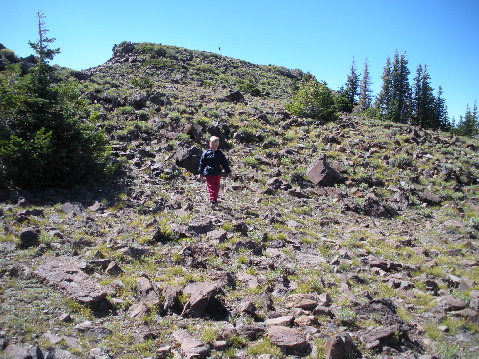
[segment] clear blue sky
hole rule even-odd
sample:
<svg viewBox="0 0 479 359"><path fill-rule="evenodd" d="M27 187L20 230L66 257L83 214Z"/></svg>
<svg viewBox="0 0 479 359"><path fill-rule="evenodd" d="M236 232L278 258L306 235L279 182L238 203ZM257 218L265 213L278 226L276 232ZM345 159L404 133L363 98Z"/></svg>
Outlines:
<svg viewBox="0 0 479 359"><path fill-rule="evenodd" d="M419 64L427 64L434 90L441 84L451 117L463 116L467 103L472 107L474 100L479 99L479 18L479 0L300 0L294 1L274 0L205 0L201 1L147 0L95 0L22 0L18 1L0 0L0 43L23 57L32 53L27 41L36 41L38 37L35 14L38 9L45 13L49 37L57 38L52 47L60 47L61 53L54 58L53 63L75 69L83 69L100 65L111 57L113 45L123 41L159 43L212 52L219 52L223 55L259 64L271 64L308 71L335 90L344 84L354 56L358 73L362 73L364 61L368 58L375 96L379 92L383 68L388 56L392 58L396 49L400 52L406 51L412 79Z"/></svg>

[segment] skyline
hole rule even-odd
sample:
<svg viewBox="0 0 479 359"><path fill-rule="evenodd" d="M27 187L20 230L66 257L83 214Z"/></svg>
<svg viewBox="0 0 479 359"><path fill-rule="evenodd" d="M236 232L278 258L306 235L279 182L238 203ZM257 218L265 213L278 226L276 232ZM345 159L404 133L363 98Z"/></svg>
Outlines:
<svg viewBox="0 0 479 359"><path fill-rule="evenodd" d="M113 46L123 41L157 43L216 53L262 65L277 65L312 73L319 81L325 81L331 89L338 90L346 81L354 57L357 73L361 75L366 57L368 61L374 97L379 93L382 83L381 77L387 57L393 58L396 50L400 53L406 52L411 86L418 65L427 65L435 95L441 85L450 118L464 115L467 104L471 108L479 96L479 75L475 69L479 52L477 41L479 22L475 19L479 13L479 1L467 0L455 3L448 1L412 1L374 0L361 2L346 0L330 3L326 1L298 1L293 7L289 1L268 1L255 2L250 0L225 2L214 0L202 3L186 0L178 4L170 2L149 0L132 3L125 0L95 2L90 0L65 2L56 0L5 2L0 18L0 42L23 58L33 53L27 41L35 42L38 37L36 11L44 13L48 37L57 38L50 48L60 48L60 52L51 63L77 70L99 66L111 58Z"/></svg>

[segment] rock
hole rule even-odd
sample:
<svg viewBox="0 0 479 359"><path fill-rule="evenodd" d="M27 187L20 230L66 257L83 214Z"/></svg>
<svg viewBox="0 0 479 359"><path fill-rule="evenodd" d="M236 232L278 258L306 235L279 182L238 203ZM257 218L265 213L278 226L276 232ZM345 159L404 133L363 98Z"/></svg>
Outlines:
<svg viewBox="0 0 479 359"><path fill-rule="evenodd" d="M438 298L438 302L441 307L447 312L452 311L458 311L466 308L466 303L465 303L461 300L452 296L453 295L447 295L442 297Z"/></svg>
<svg viewBox="0 0 479 359"><path fill-rule="evenodd" d="M300 327L307 327L320 325L318 320L315 316L311 315L301 315L301 316L297 318L294 320L294 324Z"/></svg>
<svg viewBox="0 0 479 359"><path fill-rule="evenodd" d="M197 174L200 160L202 154L202 150L196 147L192 147L188 148L181 148L175 153L174 157L176 165L180 167L184 168L188 171L194 174Z"/></svg>
<svg viewBox="0 0 479 359"><path fill-rule="evenodd" d="M192 336L185 330L178 330L173 332L173 336L176 341L181 345L181 350L187 359L192 358L207 358L210 353L210 348L206 345L196 339Z"/></svg>
<svg viewBox="0 0 479 359"><path fill-rule="evenodd" d="M146 277L140 277L136 279L137 287L137 294L139 298L140 302L130 307L129 312L129 316L132 318L140 318L144 315L148 313L149 310L160 303L160 299L151 283Z"/></svg>
<svg viewBox="0 0 479 359"><path fill-rule="evenodd" d="M325 154L321 157L319 157L314 160L307 170L306 174L307 178L313 182L317 186L325 187L329 187L333 186L337 183L341 182L342 178L340 174L326 162L326 156Z"/></svg>
<svg viewBox="0 0 479 359"><path fill-rule="evenodd" d="M420 200L429 205L438 205L442 203L442 199L436 195L432 193L427 191L424 191L417 194L417 195Z"/></svg>
<svg viewBox="0 0 479 359"><path fill-rule="evenodd" d="M9 342L9 339L7 337L5 332L4 331L0 331L0 350L4 350L7 346Z"/></svg>
<svg viewBox="0 0 479 359"><path fill-rule="evenodd" d="M321 305L319 305L313 310L313 314L316 315L324 315L333 318L334 316L334 315L333 311L329 308L325 306Z"/></svg>
<svg viewBox="0 0 479 359"><path fill-rule="evenodd" d="M312 294L292 294L292 295L287 296L285 305L289 308L299 308L308 310L312 310L317 307L319 303L316 296Z"/></svg>
<svg viewBox="0 0 479 359"><path fill-rule="evenodd" d="M19 359L23 359L29 357L29 355L26 348L19 346L15 344L11 344L7 346L3 352L3 354L6 358Z"/></svg>
<svg viewBox="0 0 479 359"><path fill-rule="evenodd" d="M183 290L183 294L189 297L188 301L184 306L181 316L186 317L199 317L223 315L225 309L218 300L217 296L223 293L217 283L211 282L194 282L187 285Z"/></svg>
<svg viewBox="0 0 479 359"><path fill-rule="evenodd" d="M370 318L371 314L376 315L381 319L381 323L385 325L390 325L401 324L403 323L397 314L396 308L393 303L390 299L383 298L381 299L374 299L364 304L358 308L357 313L367 318Z"/></svg>
<svg viewBox="0 0 479 359"><path fill-rule="evenodd" d="M240 91L235 91L222 98L219 99L220 102L227 102L240 103L244 103L245 101L244 97L241 93Z"/></svg>
<svg viewBox="0 0 479 359"><path fill-rule="evenodd" d="M270 318L265 320L265 325L268 326L291 326L293 323L295 318L293 317L295 316L279 316L281 317Z"/></svg>
<svg viewBox="0 0 479 359"><path fill-rule="evenodd" d="M111 358L103 349L99 348L92 348L89 353L88 359L109 359Z"/></svg>
<svg viewBox="0 0 479 359"><path fill-rule="evenodd" d="M60 256L62 257L51 258L42 263L33 274L41 281L58 288L77 301L84 304L92 304L102 300L106 297L107 292L91 279L88 275L81 271L75 259L71 257Z"/></svg>
<svg viewBox="0 0 479 359"><path fill-rule="evenodd" d="M112 276L116 276L122 274L123 272L123 271L119 265L114 261L110 263L105 271L105 273Z"/></svg>
<svg viewBox="0 0 479 359"><path fill-rule="evenodd" d="M182 307L178 297L181 291L178 287L165 286L162 291L163 303L163 310L168 314L176 313L177 314L181 314L182 310Z"/></svg>
<svg viewBox="0 0 479 359"><path fill-rule="evenodd" d="M283 349L288 355L298 355L302 356L307 355L311 352L311 348L310 344L306 341L301 332L295 329L287 327L281 326L272 326L267 329L267 335L271 342L276 345Z"/></svg>
<svg viewBox="0 0 479 359"><path fill-rule="evenodd" d="M326 357L332 359L352 359L361 358L362 356L356 345L349 334L345 333L346 334L336 334L329 338L326 344L325 349L326 353Z"/></svg>
<svg viewBox="0 0 479 359"><path fill-rule="evenodd" d="M381 351L384 346L394 347L400 345L402 341L404 336L408 337L406 333L400 325L392 325L390 326L382 326L375 328L367 329L361 333L361 341L363 342L367 349Z"/></svg>
<svg viewBox="0 0 479 359"><path fill-rule="evenodd" d="M255 315L257 309L253 302L252 302L249 300L243 300L238 306L236 309L236 311L238 314L242 314Z"/></svg>
<svg viewBox="0 0 479 359"><path fill-rule="evenodd" d="M39 245L40 241L39 240L41 231L37 228L28 228L23 230L20 234L20 248L22 249L26 249L35 246Z"/></svg>
<svg viewBox="0 0 479 359"><path fill-rule="evenodd" d="M362 213L368 216L380 218L389 218L395 216L397 213L393 208L382 203L380 201L374 194L370 193L365 198L362 207Z"/></svg>
<svg viewBox="0 0 479 359"><path fill-rule="evenodd" d="M227 238L227 232L223 230L214 230L207 233L208 237L208 238L213 241L219 243L223 243Z"/></svg>
<svg viewBox="0 0 479 359"><path fill-rule="evenodd" d="M248 340L252 340L252 341L256 340L260 337L265 333L265 329L261 327L251 325L243 324L236 328L237 333L242 336L246 337Z"/></svg>

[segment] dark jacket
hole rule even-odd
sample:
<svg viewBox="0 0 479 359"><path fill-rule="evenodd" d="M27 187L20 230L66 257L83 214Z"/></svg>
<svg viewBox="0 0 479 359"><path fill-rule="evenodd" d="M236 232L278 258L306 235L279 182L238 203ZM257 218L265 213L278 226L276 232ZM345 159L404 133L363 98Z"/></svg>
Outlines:
<svg viewBox="0 0 479 359"><path fill-rule="evenodd" d="M209 149L202 154L199 165L198 172L203 175L217 175L221 174L223 168L226 173L230 173L231 171L229 166L229 162L221 150L217 149L216 151Z"/></svg>

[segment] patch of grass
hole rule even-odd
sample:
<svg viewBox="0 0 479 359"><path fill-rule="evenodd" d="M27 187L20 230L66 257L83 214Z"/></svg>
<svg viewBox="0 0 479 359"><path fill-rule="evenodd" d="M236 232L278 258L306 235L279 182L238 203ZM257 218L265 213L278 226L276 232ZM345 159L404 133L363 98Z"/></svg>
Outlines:
<svg viewBox="0 0 479 359"><path fill-rule="evenodd" d="M267 338L263 338L248 347L247 352L254 356L264 355L268 355L270 359L271 358L282 358L282 353L280 348L274 344Z"/></svg>

